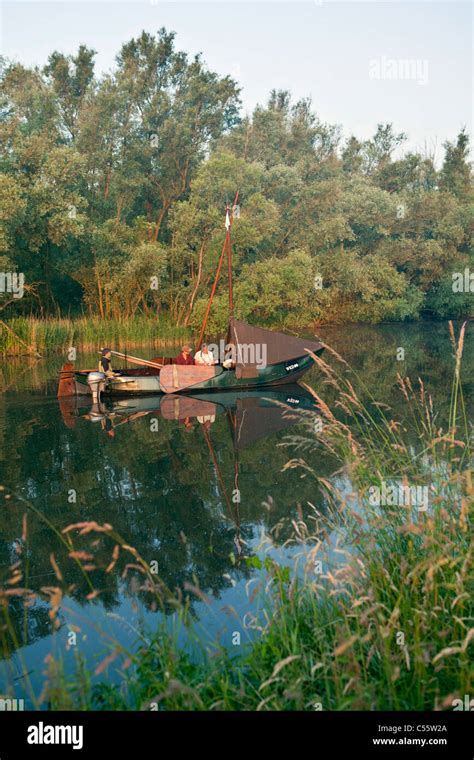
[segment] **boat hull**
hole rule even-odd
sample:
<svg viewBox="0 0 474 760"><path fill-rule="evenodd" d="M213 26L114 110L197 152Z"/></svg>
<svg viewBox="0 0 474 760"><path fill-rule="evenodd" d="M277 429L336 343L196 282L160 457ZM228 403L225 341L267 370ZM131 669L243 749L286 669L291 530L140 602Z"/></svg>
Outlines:
<svg viewBox="0 0 474 760"><path fill-rule="evenodd" d="M212 377L180 389L180 393L194 393L198 391L213 391L239 389L255 389L263 387L285 385L296 382L315 364L311 356L306 355L287 362L271 365L259 370L255 377L237 377L233 369L218 372ZM163 391L160 384L159 375L142 375L134 374L121 376L106 385L105 395L112 396L155 394ZM86 371L78 371L74 373L78 393L89 393ZM316 353L321 354L324 348Z"/></svg>
<svg viewBox="0 0 474 760"><path fill-rule="evenodd" d="M310 410L315 408L315 400L312 394L299 385L293 383L281 385L276 389L268 389L262 393L261 389L245 390L236 388L221 391L203 392L192 394L170 394L144 395L140 397L123 397L115 399L108 399L106 407L123 412L127 410L131 412L142 411L161 413L164 418L163 407L169 408L173 404L178 404L180 409L180 416L187 416L190 411L185 404L194 402L214 404L218 409L218 413L233 408L243 400L250 405L252 403L260 407L274 407L276 402L292 408L300 408ZM204 410L200 408L197 414L205 414ZM83 408L89 410L90 404Z"/></svg>
<svg viewBox="0 0 474 760"><path fill-rule="evenodd" d="M237 388L249 390L269 386L287 385L297 381L315 364L311 356L307 355L291 361L268 366L263 369L259 369L256 377L245 377L238 378L234 370L223 371L213 377L206 380L189 386L181 391L192 393L197 391L228 390Z"/></svg>
<svg viewBox="0 0 474 760"><path fill-rule="evenodd" d="M159 376L142 376L132 377L126 376L118 377L110 381L107 387L108 391L112 394L120 394L124 393L128 394L143 393L153 393L155 394L161 391Z"/></svg>

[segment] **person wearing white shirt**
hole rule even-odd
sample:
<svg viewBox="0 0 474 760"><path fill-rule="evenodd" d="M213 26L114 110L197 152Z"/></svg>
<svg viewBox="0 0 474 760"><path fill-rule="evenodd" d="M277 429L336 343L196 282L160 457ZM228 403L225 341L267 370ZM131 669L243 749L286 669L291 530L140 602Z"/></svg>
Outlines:
<svg viewBox="0 0 474 760"><path fill-rule="evenodd" d="M212 353L208 348L207 344L203 343L201 348L194 356L194 361L195 365L206 365L210 366L219 363L214 358Z"/></svg>

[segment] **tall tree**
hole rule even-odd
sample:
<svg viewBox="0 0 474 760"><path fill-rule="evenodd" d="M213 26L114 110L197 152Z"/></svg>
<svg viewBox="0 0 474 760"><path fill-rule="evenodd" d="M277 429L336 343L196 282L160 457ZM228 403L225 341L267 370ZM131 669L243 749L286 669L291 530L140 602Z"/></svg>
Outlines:
<svg viewBox="0 0 474 760"><path fill-rule="evenodd" d="M458 197L462 198L472 194L472 177L471 164L468 159L469 153L469 137L464 127L457 137L455 142L446 141L444 144L445 152L445 156L440 176L440 187L446 189Z"/></svg>

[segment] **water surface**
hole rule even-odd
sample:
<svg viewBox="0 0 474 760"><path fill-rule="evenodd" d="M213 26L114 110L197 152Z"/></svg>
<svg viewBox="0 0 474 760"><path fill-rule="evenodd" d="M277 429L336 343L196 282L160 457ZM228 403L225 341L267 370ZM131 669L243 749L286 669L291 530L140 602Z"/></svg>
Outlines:
<svg viewBox="0 0 474 760"><path fill-rule="evenodd" d="M241 631L243 641L251 635L244 622L253 605L245 589L260 573L248 559L269 552L279 560L289 560L294 550L284 544L292 533L292 521L316 508L325 511L325 501L309 471L284 465L295 456L302 457L319 477L330 478L337 464L314 445L302 454L285 445L296 436L315 438L314 420L320 415L312 397L296 386L273 392L203 395L191 410L168 404L160 408L160 398L108 403L105 410L92 409L89 400L60 404L55 396L57 371L64 359L57 357L36 362L6 360L1 364L0 425L0 483L13 492L11 500L0 499L0 580L3 584L11 577L10 566L21 558L25 575L20 583L38 595L27 607L20 597L12 597L8 612L9 625L0 630L0 693L13 693L33 705L42 688L45 657L51 653L62 656L67 670L72 668L78 650L94 665L104 654L104 633L125 646L132 646L142 621L151 626L163 615L152 596L141 591L142 576L132 567L134 557L123 552L109 572L114 542L97 532L74 538L74 548L91 554L72 562L62 532L68 525L89 521L111 525L149 564L154 563L163 582L173 591L197 586L208 598L208 604L191 592L193 608L203 635L231 647L232 632ZM403 420L406 411L397 391L397 373L423 378L427 391L433 395L440 426L447 420L452 374L452 349L446 323L423 323L414 325L356 326L320 329L321 338L332 345L357 370L368 394L392 406L394 416ZM471 413L474 392L472 351L473 337L468 333L464 350L464 390L467 409ZM45 601L52 587L67 588L56 622L52 621ZM316 368L305 379L325 398L331 400L331 392ZM94 355L78 356L77 366L96 364ZM76 646L68 646L69 633L76 633ZM117 678L112 667L104 677ZM404 361L399 361L401 347L405 353ZM57 567L64 580L58 582Z"/></svg>

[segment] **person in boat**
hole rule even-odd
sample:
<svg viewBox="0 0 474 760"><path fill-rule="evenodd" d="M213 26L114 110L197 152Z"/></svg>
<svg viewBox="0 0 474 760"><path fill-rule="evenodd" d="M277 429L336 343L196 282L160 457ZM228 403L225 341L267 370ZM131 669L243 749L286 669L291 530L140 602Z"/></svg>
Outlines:
<svg viewBox="0 0 474 760"><path fill-rule="evenodd" d="M104 373L107 378L110 378L118 375L119 373L113 371L111 363L111 350L108 348L103 348L101 352L101 356L98 367L99 371Z"/></svg>
<svg viewBox="0 0 474 760"><path fill-rule="evenodd" d="M182 365L194 365L194 360L191 355L191 348L186 345L182 347L180 354L173 360L173 364Z"/></svg>
<svg viewBox="0 0 474 760"><path fill-rule="evenodd" d="M194 359L194 363L197 365L205 365L209 366L217 364L218 362L214 357L212 351L210 351L207 344L203 343L200 351L196 352Z"/></svg>

